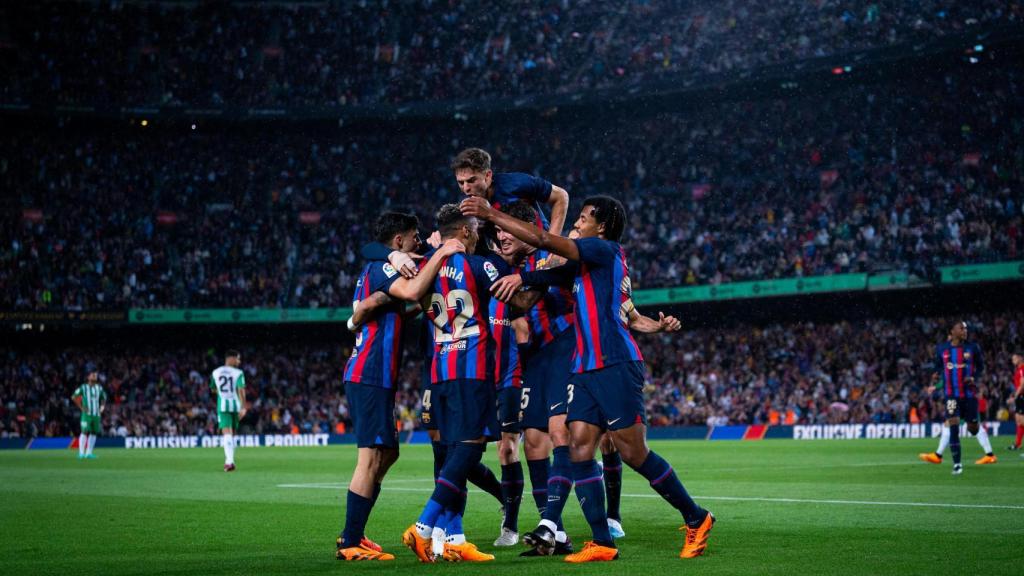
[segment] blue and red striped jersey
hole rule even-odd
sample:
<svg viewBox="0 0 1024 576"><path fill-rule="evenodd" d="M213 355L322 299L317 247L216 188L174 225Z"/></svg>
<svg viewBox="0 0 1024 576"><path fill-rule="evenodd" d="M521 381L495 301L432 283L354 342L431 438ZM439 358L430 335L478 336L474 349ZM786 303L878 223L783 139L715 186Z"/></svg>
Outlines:
<svg viewBox="0 0 1024 576"><path fill-rule="evenodd" d="M500 209L502 205L512 203L518 200L524 200L532 203L538 215L535 223L545 230L549 228L549 223L541 208L542 204L547 203L552 191L552 184L546 180L524 173L494 173L492 180L493 194L489 201L495 209Z"/></svg>
<svg viewBox="0 0 1024 576"><path fill-rule="evenodd" d="M488 320L491 286L500 274L494 262L479 256L457 253L445 259L429 293L429 306L425 310L426 317L433 323L434 352L431 369L431 382L436 383L459 379L491 380L494 375L494 359L489 353L489 324Z"/></svg>
<svg viewBox="0 0 1024 576"><path fill-rule="evenodd" d="M515 319L511 305L491 297L489 307L490 338L494 363L495 389L500 389L512 387L522 388L522 372L515 332L511 322Z"/></svg>
<svg viewBox="0 0 1024 576"><path fill-rule="evenodd" d="M535 305L527 311L526 316L535 345L541 347L553 341L555 337L564 331L572 328L574 321L574 315L573 311L574 301L571 288L550 286L547 291ZM537 250L528 256L525 260L522 267L524 272L530 272L545 268L551 257L551 253L545 250Z"/></svg>
<svg viewBox="0 0 1024 576"><path fill-rule="evenodd" d="M977 391L976 385L965 381L970 378L976 379L981 376L984 366L981 349L976 343L964 342L955 346L949 342L945 342L938 345L936 349L936 370L940 375L944 383L943 390L947 398L974 398Z"/></svg>
<svg viewBox="0 0 1024 576"><path fill-rule="evenodd" d="M377 308L372 317L360 326L352 354L346 365L344 376L345 381L388 388L392 388L396 380L401 352L404 304L399 300ZM357 282L353 299L353 309L374 292L387 292L400 275L387 261L373 261L366 265Z"/></svg>
<svg viewBox="0 0 1024 576"><path fill-rule="evenodd" d="M580 263L573 287L576 337L576 348L573 360L573 373L579 373L601 369L614 364L631 361L642 361L643 357L629 330L626 304L631 298L631 285L627 260L623 247L617 243L595 237L574 240L580 253Z"/></svg>

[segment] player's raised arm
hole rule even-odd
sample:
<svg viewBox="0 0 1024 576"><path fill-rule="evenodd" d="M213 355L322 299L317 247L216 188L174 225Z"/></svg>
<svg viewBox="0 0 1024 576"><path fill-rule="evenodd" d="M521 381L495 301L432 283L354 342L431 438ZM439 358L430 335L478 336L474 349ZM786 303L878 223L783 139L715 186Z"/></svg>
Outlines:
<svg viewBox="0 0 1024 576"><path fill-rule="evenodd" d="M466 251L465 247L458 239L448 239L434 253L420 272L413 278L401 278L395 281L389 289L390 295L400 299L415 302L424 296L436 277L440 269L442 261L453 254Z"/></svg>
<svg viewBox="0 0 1024 576"><path fill-rule="evenodd" d="M476 217L493 223L522 241L532 246L544 249L570 260L579 260L579 252L574 241L568 239L549 232L493 209L487 201L478 197L468 197L460 203L460 209L464 215Z"/></svg>
<svg viewBox="0 0 1024 576"><path fill-rule="evenodd" d="M564 226L567 214L569 203L569 196L566 190L556 185L552 185L551 192L547 202L551 208L551 218L549 230L552 234L560 235Z"/></svg>

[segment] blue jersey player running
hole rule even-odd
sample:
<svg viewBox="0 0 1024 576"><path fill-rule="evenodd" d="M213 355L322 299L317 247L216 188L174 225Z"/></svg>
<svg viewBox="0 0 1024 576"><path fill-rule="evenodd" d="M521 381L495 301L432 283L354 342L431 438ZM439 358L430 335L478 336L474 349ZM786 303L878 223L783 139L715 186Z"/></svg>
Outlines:
<svg viewBox="0 0 1024 576"><path fill-rule="evenodd" d="M625 225L625 210L617 200L604 195L586 199L573 229L580 237L575 240L560 237L523 223L491 208L484 198L474 197L464 200L460 206L464 214L487 220L527 243L578 263L573 280L576 346L573 357L573 373L568 386L568 418L571 441L572 481L594 538L579 552L566 556L568 562L609 561L619 557L608 527L601 470L594 457L601 432L606 429L621 452L622 460L647 479L655 490L683 515L687 535L680 556L689 559L703 554L715 517L693 501L669 464L646 446L646 418L642 394L644 375L643 358L629 331L629 319L635 310L632 304L627 262L624 250L618 243ZM642 331L662 331L677 327L675 321L662 315L660 321L650 320L633 326ZM540 526L531 536L554 546L554 533L550 526Z"/></svg>
<svg viewBox="0 0 1024 576"><path fill-rule="evenodd" d="M982 375L984 364L982 352L978 344L967 341L968 325L963 321L958 321L951 328L948 341L937 345L934 359L935 369L932 375L932 385L926 389L929 395L936 390L935 382L942 381L942 408L946 417L936 452L919 454L920 460L941 465L943 452L948 444L953 456L953 475L962 474L960 433L960 421L966 421L968 431L975 435L985 454L975 464L983 465L996 463L997 459L992 450L987 431L979 422L976 379Z"/></svg>
<svg viewBox="0 0 1024 576"><path fill-rule="evenodd" d="M354 317L349 320L349 328L357 328L356 342L344 372L345 394L353 420L358 449L357 463L348 490L345 527L337 542L336 558L343 560L393 560L395 556L382 552L380 547L365 537L364 530L371 510L379 495L383 478L399 455L394 415L395 385L401 353L404 323L404 305L400 299L416 300L427 291L432 277L438 273L442 259L465 249L459 242L451 242L439 249L425 266L423 272L414 279L404 279L387 261L371 261L364 268L358 280L353 300ZM377 239L391 248L413 250L419 245L416 216L389 211L379 217L374 228ZM373 302L381 295L389 295L399 301Z"/></svg>

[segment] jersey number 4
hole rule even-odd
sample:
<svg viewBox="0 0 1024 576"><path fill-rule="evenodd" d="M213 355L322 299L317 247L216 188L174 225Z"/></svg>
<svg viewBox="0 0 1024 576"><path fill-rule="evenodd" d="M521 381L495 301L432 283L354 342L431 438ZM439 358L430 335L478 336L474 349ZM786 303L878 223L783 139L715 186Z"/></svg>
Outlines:
<svg viewBox="0 0 1024 576"><path fill-rule="evenodd" d="M481 330L478 325L466 327L467 322L474 316L475 310L472 297L468 291L461 289L450 290L446 297L434 292L431 297L432 320L434 324L434 343L446 343L461 340L468 337L479 336ZM450 333L448 325L450 315L452 315Z"/></svg>

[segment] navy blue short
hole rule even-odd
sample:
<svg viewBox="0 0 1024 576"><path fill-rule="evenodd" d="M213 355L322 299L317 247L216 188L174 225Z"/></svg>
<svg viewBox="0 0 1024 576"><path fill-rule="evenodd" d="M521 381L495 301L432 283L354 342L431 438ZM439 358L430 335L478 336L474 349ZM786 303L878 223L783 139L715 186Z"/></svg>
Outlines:
<svg viewBox="0 0 1024 576"><path fill-rule="evenodd" d="M393 389L350 382L345 382L345 392L357 442L358 448L375 447L398 448L398 441L395 416L395 393Z"/></svg>
<svg viewBox="0 0 1024 576"><path fill-rule="evenodd" d="M1024 415L1024 395L1019 395L1015 400L1014 408L1014 412L1019 415Z"/></svg>
<svg viewBox="0 0 1024 576"><path fill-rule="evenodd" d="M522 417L522 396L520 388L508 387L497 391L497 416L501 432L518 434L521 430L520 422Z"/></svg>
<svg viewBox="0 0 1024 576"><path fill-rule="evenodd" d="M497 418L495 392L493 382L489 381L469 379L459 379L432 385L432 417L436 420L443 442L450 443L468 441L483 437L488 441L500 439L500 428Z"/></svg>
<svg viewBox="0 0 1024 576"><path fill-rule="evenodd" d="M647 424L642 388L644 384L644 363L638 361L615 364L602 369L576 374L569 379L568 392L569 411L567 421L583 421L608 430L618 430L640 423Z"/></svg>
<svg viewBox="0 0 1024 576"><path fill-rule="evenodd" d="M432 411L432 407L433 385L431 384L430 365L430 358L424 361L424 368L421 373L421 399L422 409L420 415L420 419L422 428L428 430L438 430L436 420L433 416Z"/></svg>
<svg viewBox="0 0 1024 576"><path fill-rule="evenodd" d="M944 406L947 419L958 417L965 422L979 422L978 403L977 398L947 398L944 402Z"/></svg>
<svg viewBox="0 0 1024 576"><path fill-rule="evenodd" d="M575 331L568 328L558 335L555 339L532 354L524 360L523 377L523 411L522 428L531 428L547 431L549 417L567 413L568 403L567 388L572 366L572 359L575 349Z"/></svg>

